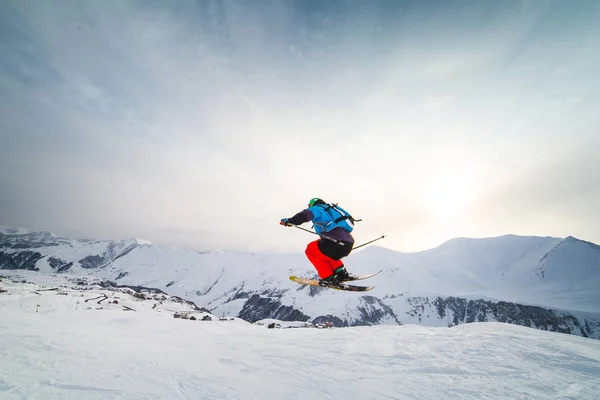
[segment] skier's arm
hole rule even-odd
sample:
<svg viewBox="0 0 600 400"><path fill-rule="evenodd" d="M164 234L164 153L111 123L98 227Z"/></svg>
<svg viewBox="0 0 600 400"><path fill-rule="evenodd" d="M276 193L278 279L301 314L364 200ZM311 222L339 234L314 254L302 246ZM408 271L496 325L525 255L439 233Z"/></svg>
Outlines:
<svg viewBox="0 0 600 400"><path fill-rule="evenodd" d="M304 209L290 218L286 221L287 223L295 225L300 225L313 219L314 218L314 214L308 209Z"/></svg>

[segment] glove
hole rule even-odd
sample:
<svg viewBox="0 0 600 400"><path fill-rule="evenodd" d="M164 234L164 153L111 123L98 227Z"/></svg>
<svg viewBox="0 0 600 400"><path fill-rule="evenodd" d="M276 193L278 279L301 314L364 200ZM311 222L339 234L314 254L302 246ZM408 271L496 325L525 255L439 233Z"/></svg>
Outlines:
<svg viewBox="0 0 600 400"><path fill-rule="evenodd" d="M280 222L280 225L286 226L290 227L288 226L293 226L294 224L290 222L289 223L289 218L282 218Z"/></svg>

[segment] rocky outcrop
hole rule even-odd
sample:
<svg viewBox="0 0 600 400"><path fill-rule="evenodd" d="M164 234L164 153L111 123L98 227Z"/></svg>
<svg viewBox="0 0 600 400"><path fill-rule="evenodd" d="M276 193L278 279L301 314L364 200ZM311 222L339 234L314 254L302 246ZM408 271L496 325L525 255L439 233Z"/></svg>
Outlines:
<svg viewBox="0 0 600 400"><path fill-rule="evenodd" d="M73 265L73 262L68 262L64 261L59 258L54 256L50 256L47 260L49 265L57 272L60 273L68 271Z"/></svg>
<svg viewBox="0 0 600 400"><path fill-rule="evenodd" d="M437 297L432 300L427 298L412 299L417 303L421 302L421 310L425 309L425 305L434 305L440 320L450 316L451 325L456 325L464 323L493 321L514 324L534 328L556 332L580 335L579 336L600 338L600 333L598 329L600 325L600 321L596 320L591 316L585 317L581 320L568 312L540 307L525 305L502 301L471 300L455 297Z"/></svg>
<svg viewBox="0 0 600 400"><path fill-rule="evenodd" d="M88 269L97 268L101 267L103 265L108 261L105 256L97 255L90 255L78 261L82 268Z"/></svg>
<svg viewBox="0 0 600 400"><path fill-rule="evenodd" d="M73 262L70 262L61 266L56 270L58 273L62 273L67 271L73 266Z"/></svg>
<svg viewBox="0 0 600 400"><path fill-rule="evenodd" d="M118 276L114 279L117 280L118 280L123 278L129 275L129 273L127 272L120 272Z"/></svg>
<svg viewBox="0 0 600 400"><path fill-rule="evenodd" d="M150 293L168 295L160 289L156 288L140 286L132 285L119 285L109 280L105 280L98 283L100 287L111 288L127 288L132 290L136 292L140 292L144 291Z"/></svg>
<svg viewBox="0 0 600 400"><path fill-rule="evenodd" d="M38 271L40 270L36 266L37 261L41 259L42 255L38 252L31 251L18 251L13 253L9 253L0 251L0 269L12 270L17 269L22 269L27 270Z"/></svg>
<svg viewBox="0 0 600 400"><path fill-rule="evenodd" d="M304 314L300 311L290 306L284 306L279 299L275 298L263 297L259 295L252 295L245 303L242 309L238 315L238 317L253 323L262 319L271 318L286 321L306 321L310 319L310 316Z"/></svg>
<svg viewBox="0 0 600 400"><path fill-rule="evenodd" d="M451 296L447 297L434 296L430 297L411 297L403 298L409 310L400 313L380 299L373 296L362 296L359 307L339 315L330 314L310 316L295 308L282 305L280 297L263 297L258 294L243 293L248 299L237 317L252 322L264 319L276 319L284 321L310 321L314 324L329 323L337 327L378 325L384 323L391 324L416 323L438 325L443 324L451 326L475 322L502 322L550 331L600 339L600 318L593 315L574 315L564 311L500 301L474 300Z"/></svg>
<svg viewBox="0 0 600 400"><path fill-rule="evenodd" d="M103 268L118 259L126 255L139 246L138 244L134 244L124 247L125 246L124 242L119 241L115 242L111 242L103 253L86 256L78 261L82 268L87 269Z"/></svg>
<svg viewBox="0 0 600 400"><path fill-rule="evenodd" d="M364 304L356 308L359 314L359 319L352 325L376 325L380 324L385 320L392 319L399 325L403 325L391 307L383 303L383 301L376 297L372 296L363 296L361 299Z"/></svg>

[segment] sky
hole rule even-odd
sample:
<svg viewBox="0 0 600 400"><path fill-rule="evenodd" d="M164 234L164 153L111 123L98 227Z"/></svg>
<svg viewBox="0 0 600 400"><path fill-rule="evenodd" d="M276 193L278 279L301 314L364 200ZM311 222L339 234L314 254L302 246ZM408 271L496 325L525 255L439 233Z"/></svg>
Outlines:
<svg viewBox="0 0 600 400"><path fill-rule="evenodd" d="M259 252L301 251L315 236L277 223L303 209L312 196L337 203L362 220L353 231L358 244L386 234L378 244L399 251L417 251L434 247L453 237L485 237L509 234L565 237L569 235L600 244L600 2L590 1L260 1L125 1L101 2L6 0L0 6L0 224L51 231L59 235L108 239L139 237L157 244L196 250L212 248Z"/></svg>

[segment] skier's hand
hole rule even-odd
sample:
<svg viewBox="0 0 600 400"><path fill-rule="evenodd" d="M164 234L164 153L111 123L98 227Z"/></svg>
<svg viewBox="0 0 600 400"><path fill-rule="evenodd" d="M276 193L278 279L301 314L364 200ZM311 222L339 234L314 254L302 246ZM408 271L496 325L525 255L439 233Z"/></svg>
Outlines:
<svg viewBox="0 0 600 400"><path fill-rule="evenodd" d="M290 227L288 226L292 226L295 225L291 223L288 218L282 218L280 222L280 225L286 226Z"/></svg>

